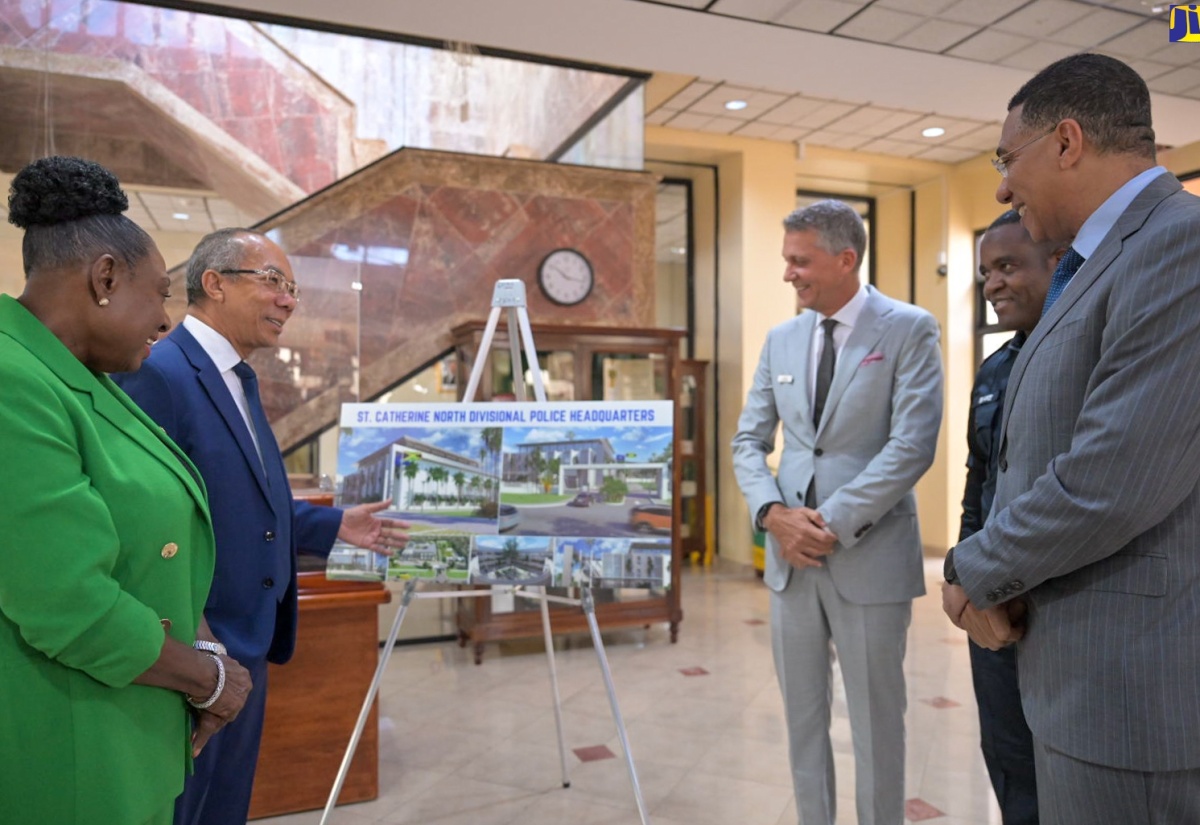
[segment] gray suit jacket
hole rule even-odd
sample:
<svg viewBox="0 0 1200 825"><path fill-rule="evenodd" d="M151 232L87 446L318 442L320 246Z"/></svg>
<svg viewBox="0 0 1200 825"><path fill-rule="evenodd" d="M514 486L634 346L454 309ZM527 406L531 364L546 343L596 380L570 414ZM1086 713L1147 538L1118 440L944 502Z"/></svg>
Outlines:
<svg viewBox="0 0 1200 825"><path fill-rule="evenodd" d="M1001 443L1000 476L991 518L984 529L954 549L955 568L973 604L983 607L1025 594L1030 604L1027 635L1018 648L1022 696L1027 718L1038 740L1079 759L1130 770L1161 771L1200 767L1200 263L1200 199L1182 191L1175 177L1164 173L1135 199L1026 342L1010 378Z"/></svg>
<svg viewBox="0 0 1200 825"><path fill-rule="evenodd" d="M869 297L838 360L819 431L813 427L808 375L816 312L806 312L775 327L768 334L732 447L735 473L753 515L770 501L782 501L790 507L801 505L815 474L818 509L840 541L826 564L840 596L858 605L905 601L925 593L921 546L912 487L933 461L942 410L942 371L936 322L927 311L890 299L868 286ZM804 575L782 560L772 537L768 535L764 582L774 590L784 590L792 575ZM783 426L784 442L777 479L767 465L779 423Z"/></svg>

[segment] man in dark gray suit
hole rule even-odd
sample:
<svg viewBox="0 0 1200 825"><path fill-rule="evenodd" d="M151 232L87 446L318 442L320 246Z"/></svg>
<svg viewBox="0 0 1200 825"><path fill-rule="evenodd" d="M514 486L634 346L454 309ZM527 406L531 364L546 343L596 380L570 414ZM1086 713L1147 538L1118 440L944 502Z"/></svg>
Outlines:
<svg viewBox="0 0 1200 825"><path fill-rule="evenodd" d="M891 299L860 283L858 275L866 240L862 219L849 205L838 201L822 201L792 213L784 220L784 280L794 287L799 304L808 310L769 331L732 447L736 477L758 526L768 531L765 582L770 589L774 662L784 699L797 810L804 825L833 825L836 818L836 790L830 734L830 642L835 646L844 680L855 755L858 825L901 825L904 819L904 715L906 699L903 663L912 599L926 592L913 486L933 461L942 411L942 373L936 321L926 310ZM777 478L765 463L781 426L784 443Z"/></svg>
<svg viewBox="0 0 1200 825"><path fill-rule="evenodd" d="M978 643L994 649L1017 640L1022 701L1034 738L1042 825L1179 825L1200 820L1200 403L1200 202L1156 162L1148 89L1132 68L1112 58L1084 53L1060 60L1031 79L1011 101L995 163L1003 178L996 198L1014 206L1034 241L1075 238L1054 274L1043 316L1022 349L1009 381L1000 441L999 478L991 517L982 530L957 545L946 558L945 612Z"/></svg>

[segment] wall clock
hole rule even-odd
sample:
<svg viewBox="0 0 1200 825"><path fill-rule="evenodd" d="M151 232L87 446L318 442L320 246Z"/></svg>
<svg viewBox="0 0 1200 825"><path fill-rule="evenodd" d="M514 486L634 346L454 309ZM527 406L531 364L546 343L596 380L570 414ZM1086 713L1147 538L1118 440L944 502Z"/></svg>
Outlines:
<svg viewBox="0 0 1200 825"><path fill-rule="evenodd" d="M538 270L538 285L547 298L557 304L564 306L578 305L588 297L594 285L594 274L591 264L585 256L575 249L562 248L551 252L542 260Z"/></svg>

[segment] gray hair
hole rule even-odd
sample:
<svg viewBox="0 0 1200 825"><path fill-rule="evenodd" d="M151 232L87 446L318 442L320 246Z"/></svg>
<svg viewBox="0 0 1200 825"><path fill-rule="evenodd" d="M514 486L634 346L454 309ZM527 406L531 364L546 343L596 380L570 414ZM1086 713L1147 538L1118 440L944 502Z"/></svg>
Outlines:
<svg viewBox="0 0 1200 825"><path fill-rule="evenodd" d="M186 271L186 290L189 305L203 300L206 295L203 284L203 273L209 270L219 271L239 268L244 254L243 239L247 237L267 237L258 231L237 227L231 227L215 231L205 236L197 245L188 261Z"/></svg>
<svg viewBox="0 0 1200 825"><path fill-rule="evenodd" d="M836 255L847 248L856 253L855 270L861 265L866 247L866 231L861 217L854 208L842 201L826 199L795 210L782 221L786 233L811 230L816 233L819 246L831 255Z"/></svg>

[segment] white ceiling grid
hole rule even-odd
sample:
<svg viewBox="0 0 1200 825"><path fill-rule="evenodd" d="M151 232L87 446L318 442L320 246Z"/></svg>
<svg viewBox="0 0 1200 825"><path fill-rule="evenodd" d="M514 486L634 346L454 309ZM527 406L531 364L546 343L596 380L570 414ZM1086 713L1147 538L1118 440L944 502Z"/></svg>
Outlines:
<svg viewBox="0 0 1200 825"><path fill-rule="evenodd" d="M1143 0L706 0L651 0L713 14L961 58L1033 72L1062 57L1087 49L1124 59L1140 73L1153 91L1200 101L1200 49L1166 49L1167 4ZM708 79L694 82L647 114L648 123L757 138L804 142L827 146L955 163L994 149L999 135L999 121L954 120L929 112L906 111L862 101L828 100L774 90L738 86ZM920 131L930 125L946 129L943 136L923 138ZM737 99L748 104L738 112L724 109L724 103Z"/></svg>

